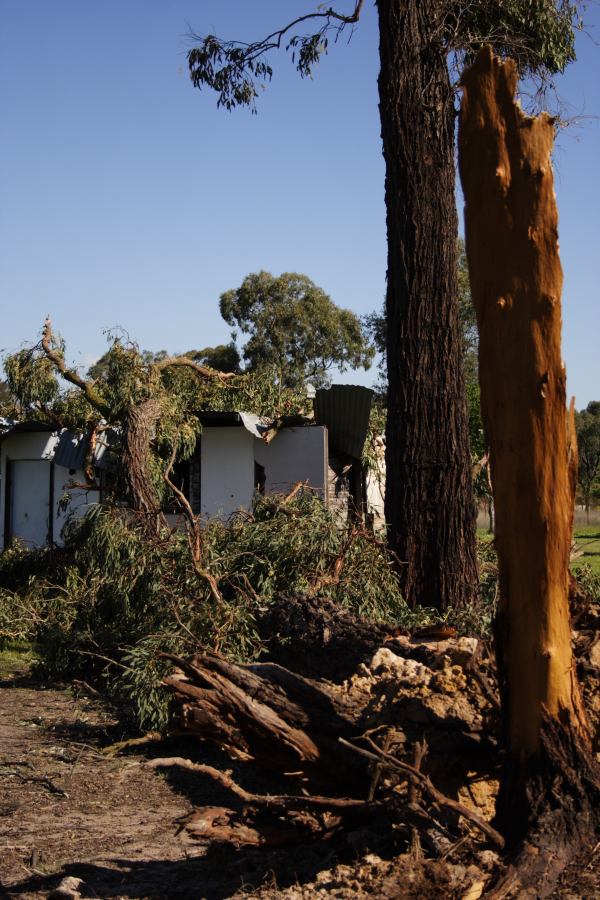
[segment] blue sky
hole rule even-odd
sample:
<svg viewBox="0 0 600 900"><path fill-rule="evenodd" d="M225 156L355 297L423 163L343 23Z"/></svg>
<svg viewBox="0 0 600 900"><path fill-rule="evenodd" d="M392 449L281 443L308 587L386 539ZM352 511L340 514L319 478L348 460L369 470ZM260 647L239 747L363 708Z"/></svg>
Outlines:
<svg viewBox="0 0 600 900"><path fill-rule="evenodd" d="M344 36L318 66L314 80L301 80L284 54L275 59L275 78L259 102L259 113L217 111L214 95L193 90L187 75L188 28L246 40L259 37L294 15L314 9L313 0L125 0L0 0L0 113L4 135L0 183L0 348L11 351L36 337L47 313L67 342L68 357L85 367L107 348L103 330L120 325L145 349L181 351L227 341L229 330L218 314L218 296L253 270L296 271L307 274L340 304L363 314L381 306L385 288L386 251L382 161L377 103L377 21L371 2L349 44ZM578 37L579 61L559 80L559 94L579 121L560 136L555 157L564 281L564 349L571 392L576 394L578 407L600 397L600 318L597 301L600 266L600 104L600 10L591 5L588 17L593 37ZM376 378L374 372L349 377L367 384Z"/></svg>

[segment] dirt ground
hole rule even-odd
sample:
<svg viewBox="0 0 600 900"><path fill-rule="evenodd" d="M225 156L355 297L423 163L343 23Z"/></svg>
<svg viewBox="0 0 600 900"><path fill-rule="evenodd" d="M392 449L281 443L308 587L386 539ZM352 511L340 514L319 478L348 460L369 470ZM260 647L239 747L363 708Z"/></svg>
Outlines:
<svg viewBox="0 0 600 900"><path fill-rule="evenodd" d="M373 897L373 891L360 886L383 878L392 883L379 896L399 896L397 878L383 859L353 846L353 840L361 844L361 836L351 835L339 846L307 847L267 854L257 850L208 849L188 844L177 833L177 821L195 806L225 800L211 782L186 771L170 770L163 774L143 767L150 756L182 755L199 759L196 745L156 744L115 757L105 755L102 750L127 736L108 707L85 692L40 685L29 678L26 664L13 660L0 671L0 898L45 899L67 875L82 879L79 889L82 897L111 898L223 898L237 896L279 897L289 888L294 896ZM268 790L254 771L250 784L241 768L233 766L236 779L253 790ZM230 760L210 752L201 754L203 761L231 770ZM339 861L353 862L361 856L360 872L343 865L339 871L331 871Z"/></svg>
<svg viewBox="0 0 600 900"><path fill-rule="evenodd" d="M0 898L45 899L67 875L82 879L77 889L84 898L226 898L230 897L293 898L323 897L352 898L370 897L409 898L479 896L477 871L470 878L468 858L416 866L411 857L395 855L388 835L384 847L373 834L358 831L330 844L269 853L220 847L208 849L186 843L177 833L177 821L197 805L224 802L214 785L195 774L172 769L163 774L143 767L150 756L178 755L199 757L196 745L154 744L118 757L106 755L102 750L127 736L109 707L86 692L44 686L30 680L25 662L12 658L0 671ZM556 898L600 898L600 845L568 870ZM273 791L272 782L260 783L260 777L212 753L203 753L202 760L234 772L235 778L251 790ZM473 883L475 893L465 895L464 884Z"/></svg>

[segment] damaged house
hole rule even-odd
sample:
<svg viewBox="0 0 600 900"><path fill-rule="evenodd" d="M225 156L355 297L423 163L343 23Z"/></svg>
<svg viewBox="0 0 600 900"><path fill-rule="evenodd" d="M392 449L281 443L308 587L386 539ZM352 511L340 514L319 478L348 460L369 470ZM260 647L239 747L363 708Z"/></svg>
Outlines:
<svg viewBox="0 0 600 900"><path fill-rule="evenodd" d="M314 418L290 417L275 422L247 412L237 411L199 413L202 431L193 457L176 464L174 475L195 513L203 518L216 517L227 518L237 510L250 508L255 493L286 493L300 481L320 495L327 506L339 510L341 517L353 516L377 524L383 520L383 491L380 473L365 472L361 459L368 429L372 392L364 387L339 385L317 391L314 401ZM91 505L102 501L102 482L116 459L111 449L118 443L118 435L107 430L91 451L86 437L64 430L59 432L44 423L24 422L8 427L0 437L0 550L16 539L31 547L61 543L62 530L70 515L82 516ZM86 486L85 468L91 461L98 476L98 490ZM166 512L176 520L173 507Z"/></svg>

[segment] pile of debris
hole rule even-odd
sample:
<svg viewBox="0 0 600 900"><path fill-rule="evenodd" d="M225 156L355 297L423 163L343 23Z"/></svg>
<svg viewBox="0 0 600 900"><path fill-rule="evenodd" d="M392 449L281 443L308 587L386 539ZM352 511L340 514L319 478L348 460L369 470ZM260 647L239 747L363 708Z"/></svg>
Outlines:
<svg viewBox="0 0 600 900"><path fill-rule="evenodd" d="M238 666L211 652L186 659L168 656L177 669L164 681L172 693L172 731L215 743L237 759L250 760L284 778L290 789L283 794L259 796L242 789L229 775L208 766L177 758L153 761L153 766L182 765L212 778L232 792L232 806L198 808L183 825L188 836L196 841L272 847L325 839L375 821L389 823L410 847L422 842L432 857L441 859L462 835L476 833L485 846L501 850L504 841L488 822L498 785L497 756L498 703L492 668L483 645L475 639L432 630L428 635L379 635L381 644L342 681L311 678L271 662ZM323 630L322 637L330 644L334 637ZM347 630L352 618L341 613Z"/></svg>
<svg viewBox="0 0 600 900"><path fill-rule="evenodd" d="M504 840L492 824L501 777L501 713L494 659L486 642L439 625L407 634L389 625L365 623L328 599L316 596L280 597L265 614L260 627L270 652L269 662L238 665L213 652L185 658L165 654L175 668L164 681L171 694L170 731L216 745L234 759L270 772L270 792L258 794L239 784L245 765L226 770L180 757L156 759L149 764L152 768L183 767L216 782L225 792L224 805L199 807L180 824L185 839L194 844L220 844L282 852L290 846L328 841L363 849L362 862L348 867L342 858L333 868L323 867L311 888L287 889L290 897L312 896L310 890L346 897L351 884L356 896L395 896L401 871L415 882L413 896L425 896L430 889L476 898L493 884L517 883L513 868L504 868ZM572 598L575 656L592 727L600 734L600 609L583 597Z"/></svg>

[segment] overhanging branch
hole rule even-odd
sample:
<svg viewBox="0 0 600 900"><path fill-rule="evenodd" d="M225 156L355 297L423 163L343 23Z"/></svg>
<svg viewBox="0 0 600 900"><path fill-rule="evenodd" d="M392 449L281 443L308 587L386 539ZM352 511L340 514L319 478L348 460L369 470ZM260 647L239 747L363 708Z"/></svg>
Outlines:
<svg viewBox="0 0 600 900"><path fill-rule="evenodd" d="M259 82L269 82L272 76L272 69L264 60L264 56L272 50L280 49L284 36L306 21L318 20L324 23L315 34L305 35L294 34L290 38L285 50L292 50L292 57L301 76L309 76L320 55L327 50L327 33L336 30L336 39L345 27L358 22L365 0L356 0L353 12L347 15L337 12L333 7L300 16L261 40L250 43L235 41L222 41L214 35L196 36L201 44L188 52L188 64L191 80L195 87L209 86L219 94L217 105L230 109L240 105L250 106L255 113L255 99L258 95L257 88Z"/></svg>
<svg viewBox="0 0 600 900"><path fill-rule="evenodd" d="M42 332L41 346L46 356L65 380L77 387L83 392L90 405L104 417L109 416L110 410L91 382L87 381L80 376L75 369L69 368L66 364L63 353L52 346L53 335L51 321L49 317L45 320Z"/></svg>
<svg viewBox="0 0 600 900"><path fill-rule="evenodd" d="M219 371L210 367L199 364L189 357L180 356L182 357L167 357L152 364L157 371L161 372L168 368L175 367L185 367L190 368L203 377L224 382L236 377L235 373L227 373Z"/></svg>

